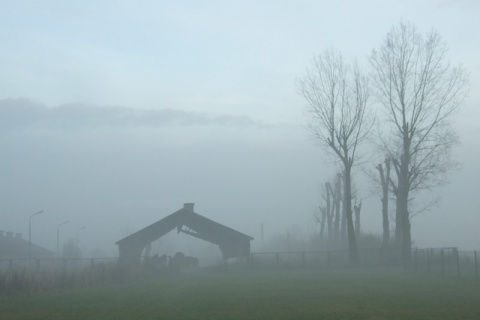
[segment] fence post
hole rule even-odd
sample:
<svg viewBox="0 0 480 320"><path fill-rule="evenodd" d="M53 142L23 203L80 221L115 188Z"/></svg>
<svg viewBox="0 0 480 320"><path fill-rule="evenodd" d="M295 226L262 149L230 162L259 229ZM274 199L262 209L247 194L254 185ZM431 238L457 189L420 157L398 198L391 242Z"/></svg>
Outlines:
<svg viewBox="0 0 480 320"><path fill-rule="evenodd" d="M301 252L302 262L302 267L306 267L306 265L305 252Z"/></svg>
<svg viewBox="0 0 480 320"><path fill-rule="evenodd" d="M430 250L427 249L427 273L430 274Z"/></svg>
<svg viewBox="0 0 480 320"><path fill-rule="evenodd" d="M442 277L445 273L444 266L444 249L441 249L441 265Z"/></svg>
<svg viewBox="0 0 480 320"><path fill-rule="evenodd" d="M415 267L414 265L415 271L416 272L418 272L418 256L417 258L418 252L418 248L415 248L414 261Z"/></svg>
<svg viewBox="0 0 480 320"><path fill-rule="evenodd" d="M454 248L455 255L456 259L457 267L457 276L460 277L460 266L459 253L458 248Z"/></svg>
<svg viewBox="0 0 480 320"><path fill-rule="evenodd" d="M474 251L474 255L475 271L475 278L478 279L478 270L477 255L477 251Z"/></svg>

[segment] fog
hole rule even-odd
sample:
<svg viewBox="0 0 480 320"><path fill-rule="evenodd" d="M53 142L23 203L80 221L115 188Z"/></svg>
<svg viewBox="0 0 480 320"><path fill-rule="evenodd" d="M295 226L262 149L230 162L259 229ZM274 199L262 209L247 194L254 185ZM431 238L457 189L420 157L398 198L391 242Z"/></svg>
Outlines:
<svg viewBox="0 0 480 320"><path fill-rule="evenodd" d="M180 209L185 202L194 202L197 213L254 237L253 250L262 250L260 225L264 225L265 241L292 230L305 239L319 230L312 217L320 202L320 187L336 173L338 165L318 146L305 128L304 102L296 91L295 79L302 76L312 56L332 46L366 64L365 58L381 41L393 24L402 20L414 23L422 34L435 27L450 47L448 55L453 64L461 63L470 73L470 95L454 120L462 143L455 150L455 157L461 164L460 169L451 173L451 184L434 191L442 197L439 205L415 217L412 223L413 240L418 247L457 246L465 250L479 249L480 170L478 166L480 128L479 55L480 5L475 1L428 1L418 2L339 1L334 3L278 1L197 4L192 2L167 4L161 2L89 1L76 4L53 1L47 3L3 1L0 10L1 69L0 76L0 230L19 232L27 239L29 217L40 210L45 211L32 219L32 241L55 252L58 225L68 220L60 229L62 241L77 239L86 255L117 256L116 241ZM355 167L354 176L359 198L363 199L362 230L379 235L382 229L380 202L363 170L374 168L375 164L364 163L364 168ZM210 254L212 246L176 233L162 241L173 245L176 236L187 253L195 245Z"/></svg>

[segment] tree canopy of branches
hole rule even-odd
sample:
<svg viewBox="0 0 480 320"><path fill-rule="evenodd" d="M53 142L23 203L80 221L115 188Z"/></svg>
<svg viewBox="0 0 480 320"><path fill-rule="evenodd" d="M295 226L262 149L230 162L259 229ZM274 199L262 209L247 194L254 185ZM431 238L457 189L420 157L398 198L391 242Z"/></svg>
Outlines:
<svg viewBox="0 0 480 320"><path fill-rule="evenodd" d="M367 121L368 116L366 111L369 94L367 78L362 74L356 64L352 67L345 63L341 54L334 50L328 50L322 55L313 58L311 65L306 74L298 83L299 90L305 99L307 104L306 108L310 118L309 128L322 147L336 157L342 164L344 176L344 199L343 203L347 222L347 230L349 249L349 260L352 265L358 264L359 260L352 215L352 188L351 173L357 154L358 147L366 138L372 124Z"/></svg>
<svg viewBox="0 0 480 320"><path fill-rule="evenodd" d="M411 252L411 197L412 192L434 187L445 181L446 174L454 164L451 158L451 151L457 140L457 136L450 123L452 114L462 103L466 96L468 79L466 72L460 67L452 67L446 60L446 45L436 31L424 36L417 32L414 26L402 23L392 28L379 48L373 51L370 57L370 62L373 69L373 81L380 104L384 107L387 126L379 136L383 148L391 160L396 178L392 183L396 198L396 212L399 223L395 228L400 228L396 234L401 236L400 240L404 262L409 264Z"/></svg>

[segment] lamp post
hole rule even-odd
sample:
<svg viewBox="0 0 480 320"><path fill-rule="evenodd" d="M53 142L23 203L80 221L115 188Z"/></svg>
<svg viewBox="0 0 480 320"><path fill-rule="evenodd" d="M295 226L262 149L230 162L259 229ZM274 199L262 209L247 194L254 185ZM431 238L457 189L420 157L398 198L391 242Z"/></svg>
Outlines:
<svg viewBox="0 0 480 320"><path fill-rule="evenodd" d="M86 226L83 226L77 230L76 235L76 241L77 253L80 253L79 244L79 239L78 235L80 231L86 228Z"/></svg>
<svg viewBox="0 0 480 320"><path fill-rule="evenodd" d="M31 246L32 248L31 235L31 219L35 216L39 214L43 213L43 210L41 210L31 215L29 219L29 259L30 261L32 257L32 253Z"/></svg>
<svg viewBox="0 0 480 320"><path fill-rule="evenodd" d="M57 226L57 260L59 257L59 244L60 240L59 242L60 235L59 230L61 226L66 224L70 221L66 220L68 221L65 221Z"/></svg>

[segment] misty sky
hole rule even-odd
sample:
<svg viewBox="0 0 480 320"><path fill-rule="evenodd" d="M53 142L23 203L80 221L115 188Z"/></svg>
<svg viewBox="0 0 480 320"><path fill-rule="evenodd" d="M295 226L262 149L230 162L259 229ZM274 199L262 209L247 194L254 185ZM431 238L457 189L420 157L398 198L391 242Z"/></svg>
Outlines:
<svg viewBox="0 0 480 320"><path fill-rule="evenodd" d="M312 57L331 47L337 48L348 58L358 58L360 64L367 68L366 56L379 45L392 26L402 21L414 23L422 34L436 28L450 48L448 56L454 66L461 63L470 73L470 95L455 119L462 143L454 152L462 167L451 175L451 185L437 190L443 198L439 206L413 219L413 239L418 246L458 246L464 249L478 249L480 245L480 171L478 167L480 102L480 1L207 1L25 1L3 0L0 4L0 230L20 232L28 238L28 217L41 209L46 211L33 219L33 240L54 251L57 225L66 220L71 221L61 229L64 238L73 238L82 226L81 241L87 251L102 250L109 256L115 253L115 241L181 208L184 202L195 202L197 212L260 239L260 224L264 222L266 237L296 229L308 234L315 230L312 215L320 200L320 186L335 173L336 165L315 143L305 128L304 102L296 90L295 79L303 76ZM362 225L366 232L381 233L380 199L372 194L359 168L354 174L363 200Z"/></svg>

